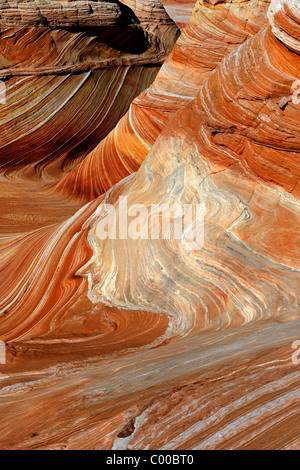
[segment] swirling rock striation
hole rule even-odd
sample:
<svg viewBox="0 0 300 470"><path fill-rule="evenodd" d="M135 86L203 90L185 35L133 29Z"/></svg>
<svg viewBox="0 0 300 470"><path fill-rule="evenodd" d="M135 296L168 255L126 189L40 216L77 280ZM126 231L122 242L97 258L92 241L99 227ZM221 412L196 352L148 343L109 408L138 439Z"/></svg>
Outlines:
<svg viewBox="0 0 300 470"><path fill-rule="evenodd" d="M166 10L170 16L176 23L180 28L184 28L189 22L195 5L195 2L188 0L163 0L163 4Z"/></svg>
<svg viewBox="0 0 300 470"><path fill-rule="evenodd" d="M24 178L34 177L46 180L58 178L86 156L109 132L126 112L132 99L150 84L174 43L179 31L158 1L150 5L149 12L143 12L149 2L141 2L139 8L133 10L128 6L119 2L74 1L69 3L46 0L38 2L9 1L1 0L0 8L0 79L5 80L6 102L0 109L0 143L1 161L0 172Z"/></svg>
<svg viewBox="0 0 300 470"><path fill-rule="evenodd" d="M174 315L176 319L176 332L187 332L195 328L222 328L260 319L281 318L295 319L299 317L299 245L298 241L299 211L298 191L300 175L299 168L300 137L299 132L299 104L294 103L292 93L293 84L300 79L300 56L277 39L270 27L262 30L227 56L203 84L196 98L178 112L165 128L153 147L146 161L121 195L127 197L128 205L143 204L148 207L162 202L170 207L175 204L203 205L205 238L203 247L190 249L184 240L153 240L150 235L151 215L144 215L147 236L136 240L100 239L101 218L93 227L89 237L95 254L85 269L89 279L91 299L122 307L147 309ZM119 201L116 206L119 219L122 212ZM114 195L113 190L107 195L107 204Z"/></svg>
<svg viewBox="0 0 300 470"><path fill-rule="evenodd" d="M160 71L152 86L133 101L128 112L115 128L90 154L85 160L56 185L56 189L82 200L90 200L102 194L123 178L136 171L144 160L152 146L167 123L176 112L196 96L202 83L215 69L224 57L268 24L266 16L270 0L262 1L255 0L236 2L224 2L218 3L199 0L196 5L190 23L183 31L172 52Z"/></svg>
<svg viewBox="0 0 300 470"><path fill-rule="evenodd" d="M272 0L268 24L230 48L199 81L198 88L166 122L140 169L119 182L106 193L84 205L66 221L48 225L8 241L0 247L0 271L3 282L0 289L0 335L7 343L8 364L1 369L2 377L0 414L3 427L0 442L3 449L210 449L299 449L299 353L292 355L300 340L299 287L300 283L299 248L299 165L300 147L299 128L300 106L294 91L294 83L300 81L300 56L297 50L297 27L289 28L292 12L299 25L298 9L287 9L288 2ZM146 221L147 237L118 239L100 238L101 224L118 208L118 219L127 214L120 196L127 196L127 204L142 204L148 208L155 204L201 205L204 225L203 244L196 247L186 235L177 240L169 229L169 237L154 239L150 237L151 215L143 213L136 228ZM253 11L254 2L230 2L239 14ZM215 8L225 2L213 1L207 17L214 18ZM181 67L190 74L188 57ZM189 228L193 229L197 219L191 218Z"/></svg>

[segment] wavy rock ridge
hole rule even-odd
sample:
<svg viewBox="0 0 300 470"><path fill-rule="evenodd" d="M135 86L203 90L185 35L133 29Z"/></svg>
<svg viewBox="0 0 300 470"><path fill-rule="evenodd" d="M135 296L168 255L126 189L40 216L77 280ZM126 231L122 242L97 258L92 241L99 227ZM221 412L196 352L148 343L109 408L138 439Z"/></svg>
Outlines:
<svg viewBox="0 0 300 470"><path fill-rule="evenodd" d="M64 193L83 200L91 200L102 194L123 178L136 171L144 160L152 146L171 117L183 106L196 96L203 81L211 74L226 55L267 25L266 13L270 1L224 2L215 4L200 0L197 4L190 22L182 33L171 54L160 71L153 85L133 101L128 112L115 128L91 153L82 163L71 172L57 185L57 189Z"/></svg>
<svg viewBox="0 0 300 470"><path fill-rule="evenodd" d="M99 240L96 224L89 236L95 252L89 270L91 296L116 305L163 311L176 315L179 329L185 331L195 327L222 327L255 319L278 317L296 319L299 314L299 248L298 243L299 207L297 193L299 185L299 105L293 102L291 91L293 85L300 77L300 59L297 53L290 50L267 27L228 55L216 70L203 84L195 100L178 112L175 119L170 121L152 149L145 163L122 194L128 196L128 203L154 204L162 201L170 206L177 203L204 204L205 214L205 241L202 250L189 251L182 241L148 240L127 240L124 244L117 240ZM128 275L138 267L138 276ZM176 271L170 261L176 257ZM250 291L248 285L249 279L253 279ZM283 227L279 220L285 221Z"/></svg>
<svg viewBox="0 0 300 470"><path fill-rule="evenodd" d="M297 48L300 13L295 3L272 0L267 19L268 2L251 1L245 2L198 2L190 22L151 88L135 101L115 130L79 166L63 179L56 195L76 196L82 207L66 221L47 226L8 241L0 247L0 272L5 280L0 290L0 337L7 342L8 364L3 367L0 411L4 432L0 438L1 448L52 449L299 449L299 364L292 360L295 342L300 339L299 272L299 160L300 148L299 127L300 107L293 85L300 80L300 56ZM204 216L204 246L191 248L186 237L154 240L150 236L151 218L146 213L140 220L147 228L148 238L113 240L99 238L103 220L117 208L119 220L124 214L120 196L128 196L128 204L179 204L202 205ZM143 150L138 130L156 120L157 124ZM96 156L100 149L111 147L111 163ZM141 100L150 104L147 113L138 115ZM120 162L126 155L129 161L127 171L120 170ZM131 131L124 124L133 125L135 113L140 126ZM136 160L136 174L130 162L132 154ZM167 81L168 72L178 79ZM161 119L165 105L166 117Z"/></svg>
<svg viewBox="0 0 300 470"><path fill-rule="evenodd" d="M126 112L132 99L151 83L174 43L179 32L159 2L153 4L157 7L144 12L147 2L142 2L133 10L125 4L111 2L77 1L69 3L45 0L41 2L1 1L0 6L0 78L5 80L7 105L0 108L0 141L1 161L0 172L24 179L31 177L47 180L58 178L86 156L92 148L104 138Z"/></svg>

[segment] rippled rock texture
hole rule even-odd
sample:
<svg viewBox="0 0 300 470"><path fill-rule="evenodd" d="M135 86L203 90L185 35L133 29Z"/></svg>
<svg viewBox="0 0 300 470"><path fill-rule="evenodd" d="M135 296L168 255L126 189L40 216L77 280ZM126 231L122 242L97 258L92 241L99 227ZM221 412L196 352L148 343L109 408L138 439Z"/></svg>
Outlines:
<svg viewBox="0 0 300 470"><path fill-rule="evenodd" d="M170 51L179 33L178 29L158 2L142 2L137 6L128 2L83 1L61 2L47 0L39 1L0 1L0 79L5 80L7 106L0 110L0 147L1 155L0 174L12 172L20 177L31 175L47 180L55 178L71 168L111 131L126 112L132 99L153 82L158 69Z"/></svg>
<svg viewBox="0 0 300 470"><path fill-rule="evenodd" d="M180 28L184 28L189 22L196 2L189 0L163 0L162 2L166 10L170 16L176 23Z"/></svg>
<svg viewBox="0 0 300 470"><path fill-rule="evenodd" d="M7 364L1 367L1 449L300 449L300 354L294 351L300 344L299 162L300 74L300 13L297 1L237 1L199 0L190 20L151 87L134 100L129 110L107 137L94 145L92 152L57 183L41 187L37 171L12 170L13 161L4 173L1 189L2 223L0 254L0 339L6 342ZM103 222L115 209L119 220L127 213L122 202L125 195L129 204L189 205L195 209L201 204L204 221L203 245L191 246L185 238L153 239L149 236L151 221L145 213L140 220L147 229L148 238L102 239L100 235ZM177 34L173 24L156 20L161 8L158 3L125 3L140 21L141 28L167 44L170 32ZM60 156L52 154L50 167L61 164ZM32 156L39 142L32 140ZM52 141L53 151L60 151Z"/></svg>
<svg viewBox="0 0 300 470"><path fill-rule="evenodd" d="M202 83L215 69L225 56L267 25L266 17L269 1L225 2L215 4L200 0L196 5L191 21L183 31L172 52L160 71L153 85L134 101L125 117L121 120L113 131L89 154L87 158L63 179L58 184L57 188L65 194L69 194L81 200L89 201L102 194L123 178L136 171L144 160L159 135L171 117L182 107L196 96Z"/></svg>

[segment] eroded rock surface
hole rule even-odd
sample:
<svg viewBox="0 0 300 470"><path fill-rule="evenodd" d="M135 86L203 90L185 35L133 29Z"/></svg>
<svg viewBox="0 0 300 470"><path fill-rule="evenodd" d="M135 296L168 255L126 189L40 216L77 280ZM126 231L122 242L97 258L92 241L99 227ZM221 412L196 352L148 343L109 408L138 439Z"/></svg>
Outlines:
<svg viewBox="0 0 300 470"><path fill-rule="evenodd" d="M2 449L295 449L300 450L299 431L300 353L295 352L300 342L299 164L300 148L299 124L300 106L297 84L300 80L299 30L300 16L297 2L280 1L201 1L197 3L194 14L151 88L133 102L129 112L101 144L57 185L46 188L35 216L46 218L38 228L33 220L24 222L26 229L16 237L16 222L6 217L1 234L8 239L0 247L0 338L7 343L7 364L1 367L0 413L3 426L0 442ZM204 217L203 245L190 245L190 237L154 239L150 236L151 218L145 213L140 221L147 228L146 237L135 239L101 239L100 232L102 221L117 208L118 220L125 214L121 196L131 204L201 205ZM62 220L47 221L52 201ZM31 195L28 212L35 199ZM126 161L126 171L120 167Z"/></svg>
<svg viewBox="0 0 300 470"><path fill-rule="evenodd" d="M88 1L60 2L47 0L23 2L1 0L0 8L0 79L5 80L7 105L0 108L0 149L1 153L0 176L7 173L18 178L31 178L47 180L60 178L64 172L68 171L90 152L114 127L127 110L132 99L153 82L159 68L172 48L180 32L159 2L141 2L137 8L120 2Z"/></svg>

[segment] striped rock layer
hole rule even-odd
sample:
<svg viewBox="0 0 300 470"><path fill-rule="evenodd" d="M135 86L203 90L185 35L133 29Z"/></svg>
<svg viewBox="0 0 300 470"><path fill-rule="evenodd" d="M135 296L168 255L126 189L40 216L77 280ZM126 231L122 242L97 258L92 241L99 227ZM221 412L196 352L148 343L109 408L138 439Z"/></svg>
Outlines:
<svg viewBox="0 0 300 470"><path fill-rule="evenodd" d="M76 1L67 3L47 0L39 1L0 1L0 79L5 81L6 95L6 104L0 107L0 175L7 174L20 178L57 179L82 159L114 128L118 121L127 111L131 101L154 80L158 70L170 51L179 33L178 29L159 2L141 2L137 6L119 2Z"/></svg>
<svg viewBox="0 0 300 470"><path fill-rule="evenodd" d="M196 96L202 83L215 69L223 58L267 25L266 15L270 0L262 1L253 0L240 2L209 2L200 0L196 4L190 23L183 31L172 52L160 71L153 85L133 101L128 112L115 128L88 156L85 160L56 185L57 189L76 198L88 201L102 194L119 181L138 169L166 124L177 111Z"/></svg>
<svg viewBox="0 0 300 470"><path fill-rule="evenodd" d="M183 28L189 23L191 15L195 5L195 2L188 0L163 0L162 2L166 10L170 16L176 23L180 28Z"/></svg>
<svg viewBox="0 0 300 470"><path fill-rule="evenodd" d="M175 449L299 449L300 331L299 174L300 139L299 132L300 103L296 85L300 79L300 56L296 46L299 38L300 16L290 2L272 0L267 22L264 9L261 26L233 46L217 60L188 97L166 121L140 169L120 181L107 192L90 201L62 223L53 223L10 240L0 246L0 271L3 281L0 290L0 338L7 343L7 364L1 367L0 412L3 428L0 443L2 449ZM189 237L153 240L150 236L151 216L143 214L140 220L148 230L148 238L110 240L100 238L102 223L116 210L119 221L125 214L121 197L127 196L128 205L179 204L202 205L204 217L204 237L202 246L191 246ZM235 13L231 18L235 26L237 15L246 18L263 2L226 2ZM202 51L191 48L182 68L190 78L189 65ZM215 8L224 6L225 2L212 1L206 18L214 18ZM232 35L228 23L222 40ZM91 188L97 175L90 177Z"/></svg>

